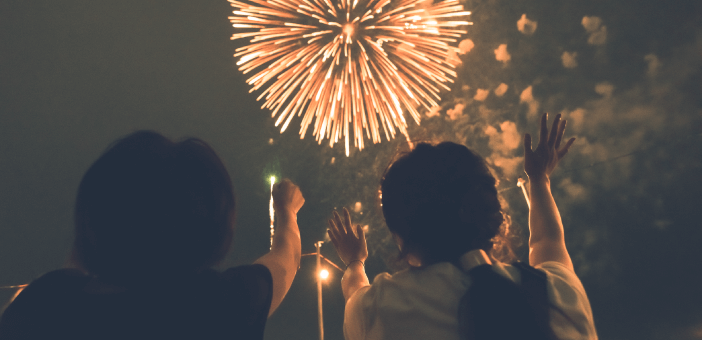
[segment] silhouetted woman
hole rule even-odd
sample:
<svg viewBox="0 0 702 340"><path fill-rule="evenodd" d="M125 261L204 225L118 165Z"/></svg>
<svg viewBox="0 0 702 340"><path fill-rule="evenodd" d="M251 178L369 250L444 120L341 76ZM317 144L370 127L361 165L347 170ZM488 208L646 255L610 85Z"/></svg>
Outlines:
<svg viewBox="0 0 702 340"><path fill-rule="evenodd" d="M300 259L300 241L296 215L305 201L298 188L287 180L275 186L273 194L278 224L271 251L250 265L240 266L221 272L210 269L228 253L233 234L235 199L227 170L210 146L198 139L187 139L176 143L155 132L140 131L117 141L90 167L80 183L75 208L75 236L73 260L80 269L63 269L48 273L31 283L9 306L0 320L0 339L262 339L266 319L279 305L293 281Z"/></svg>
<svg viewBox="0 0 702 340"><path fill-rule="evenodd" d="M368 255L362 228L353 226L347 210L343 219L335 212L328 232L340 257L347 266L341 283L346 302L344 332L347 340L364 339L593 339L597 337L587 296L580 281L574 272L570 257L566 249L561 218L550 191L549 176L575 139L571 139L561 146L565 123L557 116L549 134L545 113L541 120L540 140L535 152L531 148L531 136L525 135L525 170L530 179L530 215L529 266L519 263L512 265L502 263L489 255L493 247L493 241L504 221L494 179L481 156L463 146L452 143L442 143L438 145L421 144L392 164L382 180L382 207L386 223L410 268L392 275L385 273L378 275L370 286L364 269L364 263Z"/></svg>

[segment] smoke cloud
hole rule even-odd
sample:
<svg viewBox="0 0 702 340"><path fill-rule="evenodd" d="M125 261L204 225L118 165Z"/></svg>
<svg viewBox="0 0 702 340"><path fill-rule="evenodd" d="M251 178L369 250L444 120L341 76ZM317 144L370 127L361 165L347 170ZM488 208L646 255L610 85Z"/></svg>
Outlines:
<svg viewBox="0 0 702 340"><path fill-rule="evenodd" d="M439 106L433 106L430 110L426 112L426 116L429 117L439 116L440 112L441 107Z"/></svg>
<svg viewBox="0 0 702 340"><path fill-rule="evenodd" d="M575 68L578 66L577 59L577 52L572 52L564 51L561 57L562 63L565 68Z"/></svg>
<svg viewBox="0 0 702 340"><path fill-rule="evenodd" d="M490 92L489 90L485 89L477 89L475 96L473 98L474 100L479 101L484 101L488 96Z"/></svg>
<svg viewBox="0 0 702 340"><path fill-rule="evenodd" d="M526 35L531 35L536 31L538 22L534 21L528 19L526 14L522 14L521 18L517 21L517 24L518 30L522 33Z"/></svg>
<svg viewBox="0 0 702 340"><path fill-rule="evenodd" d="M658 71L661 65L660 62L659 58L654 54L649 54L644 57L644 59L647 63L647 68L646 72L649 77L655 77L658 73Z"/></svg>
<svg viewBox="0 0 702 340"><path fill-rule="evenodd" d="M463 114L463 111L466 105L458 103L460 104L456 104L454 108L447 111L447 114L451 120L456 120L460 118Z"/></svg>
<svg viewBox="0 0 702 340"><path fill-rule="evenodd" d="M508 53L507 48L507 44L500 44L496 50L494 50L494 52L496 60L505 63L509 62L511 59L511 55Z"/></svg>
<svg viewBox="0 0 702 340"><path fill-rule="evenodd" d="M534 116L538 113L540 105L539 101L535 100L532 93L533 89L533 86L529 86L523 90L520 95L520 102L528 105L528 112L529 116Z"/></svg>
<svg viewBox="0 0 702 340"><path fill-rule="evenodd" d="M589 35L587 40L589 44L594 45L601 45L606 43L607 37L607 27L603 25L601 18L593 16L593 17L584 16L581 22L586 31Z"/></svg>
<svg viewBox="0 0 702 340"><path fill-rule="evenodd" d="M462 54L466 54L470 52L475 46L474 42L470 39L465 39L460 42L458 47L459 49L459 53Z"/></svg>
<svg viewBox="0 0 702 340"><path fill-rule="evenodd" d="M595 85L595 92L605 97L606 98L610 98L612 95L614 91L614 87L611 83L604 81L606 82L602 82Z"/></svg>
<svg viewBox="0 0 702 340"><path fill-rule="evenodd" d="M502 83L496 88L495 88L494 92L496 96L501 97L506 93L509 88L508 84Z"/></svg>

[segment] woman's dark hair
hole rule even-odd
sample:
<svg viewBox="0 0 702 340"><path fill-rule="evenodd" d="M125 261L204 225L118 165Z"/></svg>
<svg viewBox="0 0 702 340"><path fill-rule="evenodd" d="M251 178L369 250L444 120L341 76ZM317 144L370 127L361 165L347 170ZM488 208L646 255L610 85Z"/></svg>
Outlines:
<svg viewBox="0 0 702 340"><path fill-rule="evenodd" d="M419 254L424 265L444 261L456 262L461 255L473 249L482 249L488 252L493 246L492 238L497 235L503 222L503 217L496 187L496 181L490 172L483 158L464 146L449 142L445 142L435 146L423 143L416 146L414 150L406 154L393 163L386 172L381 183L383 213L389 230L400 236L404 244L401 253L401 257L409 253Z"/></svg>
<svg viewBox="0 0 702 340"><path fill-rule="evenodd" d="M501 228L505 221L502 213L495 180L482 157L464 146L448 142L435 145L420 144L412 151L401 157L389 167L381 183L383 211L388 229L400 236L404 243L401 256L411 253L419 255L424 266L439 262L451 262L458 265L460 255L477 248L490 252L499 233L507 231ZM522 287L497 273L488 265L483 265L466 272L471 278L471 285L460 301L458 310L459 332L461 339L473 340L486 339L555 339L548 323L548 310L545 275L540 279L533 279L527 275L522 275ZM531 284L524 287L527 278Z"/></svg>
<svg viewBox="0 0 702 340"><path fill-rule="evenodd" d="M118 140L88 169L79 186L75 209L75 236L74 255L81 266L90 273L111 282L126 284L166 274L175 275L197 271L215 264L221 260L228 250L232 239L235 202L229 174L212 148L201 140L192 138L176 143L155 132L139 131Z"/></svg>

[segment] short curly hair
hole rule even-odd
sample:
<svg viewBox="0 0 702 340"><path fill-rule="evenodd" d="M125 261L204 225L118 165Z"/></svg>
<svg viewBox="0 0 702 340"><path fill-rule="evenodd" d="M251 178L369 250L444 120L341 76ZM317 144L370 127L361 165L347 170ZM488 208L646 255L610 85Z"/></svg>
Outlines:
<svg viewBox="0 0 702 340"><path fill-rule="evenodd" d="M165 273L196 271L215 264L223 258L231 243L233 232L235 200L229 175L224 165L211 147L201 140L192 138L176 143L153 131L138 131L116 142L88 169L80 184L75 205L75 231L74 258L85 270L108 281L125 284Z"/></svg>
<svg viewBox="0 0 702 340"><path fill-rule="evenodd" d="M503 223L503 214L495 185L496 181L490 172L483 158L465 146L449 142L444 142L437 145L422 143L390 165L381 182L382 208L386 223L390 231L400 236L404 244L400 254L401 258L410 253L418 254L425 265L443 261L454 262L465 252L476 249L491 250L493 246L493 239L500 231L500 227Z"/></svg>

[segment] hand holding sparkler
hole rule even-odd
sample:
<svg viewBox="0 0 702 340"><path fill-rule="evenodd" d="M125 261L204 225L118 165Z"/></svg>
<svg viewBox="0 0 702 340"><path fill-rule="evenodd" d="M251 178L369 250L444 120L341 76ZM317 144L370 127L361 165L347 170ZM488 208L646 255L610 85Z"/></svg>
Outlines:
<svg viewBox="0 0 702 340"><path fill-rule="evenodd" d="M566 125L566 121L561 119L561 114L556 115L550 133L547 126L548 113L544 113L540 120L540 135L538 144L536 150L532 151L532 142L531 135L527 133L524 138L524 147L525 153L524 168L531 181L537 180L548 179L550 175L556 167L559 162L565 155L575 140L575 138L569 139L563 147L560 146Z"/></svg>
<svg viewBox="0 0 702 340"><path fill-rule="evenodd" d="M274 208L277 214L281 215L287 213L297 214L299 210L304 204L305 200L299 188L293 182L288 179L283 179L280 183L274 184L272 192Z"/></svg>
<svg viewBox="0 0 702 340"><path fill-rule="evenodd" d="M289 180L285 179L280 183L273 185L272 196L275 209L277 229L273 237L271 251L254 262L263 265L269 269L273 280L273 294L269 311L269 315L275 311L287 293L293 281L300 263L301 251L300 234L296 214L303 205L305 201L299 188Z"/></svg>

